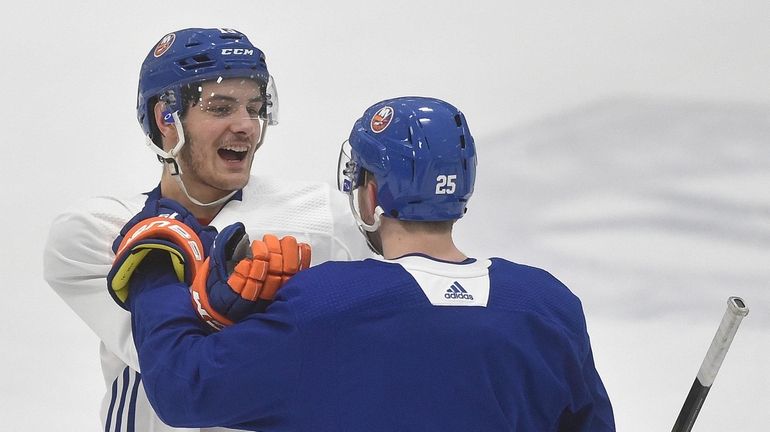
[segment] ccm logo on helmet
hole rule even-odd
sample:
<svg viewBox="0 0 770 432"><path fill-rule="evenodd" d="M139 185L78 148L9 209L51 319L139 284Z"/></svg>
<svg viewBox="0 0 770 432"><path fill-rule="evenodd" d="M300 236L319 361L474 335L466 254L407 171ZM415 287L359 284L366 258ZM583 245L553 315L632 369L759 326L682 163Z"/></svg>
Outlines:
<svg viewBox="0 0 770 432"><path fill-rule="evenodd" d="M252 49L238 48L225 48L221 50L221 54L224 55L254 55L254 50Z"/></svg>

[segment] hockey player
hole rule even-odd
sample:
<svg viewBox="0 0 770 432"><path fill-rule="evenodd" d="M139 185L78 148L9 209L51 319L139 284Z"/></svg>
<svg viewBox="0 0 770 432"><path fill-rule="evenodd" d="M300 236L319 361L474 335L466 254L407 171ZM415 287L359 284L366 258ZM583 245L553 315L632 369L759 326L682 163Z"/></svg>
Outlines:
<svg viewBox="0 0 770 432"><path fill-rule="evenodd" d="M351 262L329 262L295 274L281 289L264 313L255 313L217 333L209 333L189 304L189 288L171 271L165 252L152 252L131 278L128 300L145 388L151 402L163 420L178 426L230 425L253 430L298 431L614 431L612 408L595 366L580 300L547 271L497 258L479 259L466 256L453 241L452 225L464 215L475 184L476 147L463 114L446 102L430 98L408 97L383 101L367 109L355 125L339 156L339 188L347 194L353 214L372 249L383 258ZM224 275L193 283L213 298L231 295ZM227 243L227 237L214 239L211 260L222 260L219 243ZM265 262L281 261L281 251L275 251Z"/></svg>
<svg viewBox="0 0 770 432"><path fill-rule="evenodd" d="M126 198L106 197L94 198L61 214L53 223L44 253L44 273L49 284L101 339L100 350L102 369L107 388L101 409L102 431L176 431L161 422L148 403L141 381L140 369L132 337L129 312L118 307L105 291L106 277L114 259L112 243L125 223L147 204L163 197L182 203L202 224L220 228L242 220L251 235L257 238L267 232L293 236L312 245L314 262L366 257L369 252L360 243L358 230L347 214L347 203L326 184L281 180L249 175L254 155L264 140L266 128L278 122L278 97L262 53L244 34L234 30L189 28L166 34L151 50L142 64L138 90L137 115L150 147L164 165L159 186L147 193Z"/></svg>

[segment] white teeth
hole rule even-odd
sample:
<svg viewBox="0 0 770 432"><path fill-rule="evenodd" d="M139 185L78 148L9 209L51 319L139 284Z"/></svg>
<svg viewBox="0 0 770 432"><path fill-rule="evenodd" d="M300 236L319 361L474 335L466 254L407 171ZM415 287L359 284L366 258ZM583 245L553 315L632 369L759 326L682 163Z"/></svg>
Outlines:
<svg viewBox="0 0 770 432"><path fill-rule="evenodd" d="M238 152L245 152L249 150L249 146L239 146L230 145L222 147L222 149Z"/></svg>

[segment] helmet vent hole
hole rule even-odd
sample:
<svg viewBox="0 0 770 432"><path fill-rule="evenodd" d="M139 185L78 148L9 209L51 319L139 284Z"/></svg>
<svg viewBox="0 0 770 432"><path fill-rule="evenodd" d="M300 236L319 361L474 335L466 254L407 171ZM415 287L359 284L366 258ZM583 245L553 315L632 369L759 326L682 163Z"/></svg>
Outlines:
<svg viewBox="0 0 770 432"><path fill-rule="evenodd" d="M460 145L461 149L465 149L466 147L466 142L465 137L464 135L460 135Z"/></svg>
<svg viewBox="0 0 770 432"><path fill-rule="evenodd" d="M458 127L462 127L462 119L460 115L458 114L457 113L454 117L455 122L457 126Z"/></svg>
<svg viewBox="0 0 770 432"><path fill-rule="evenodd" d="M207 55L196 55L191 58L180 61L180 66L185 70L190 70L205 67L212 66L215 62Z"/></svg>

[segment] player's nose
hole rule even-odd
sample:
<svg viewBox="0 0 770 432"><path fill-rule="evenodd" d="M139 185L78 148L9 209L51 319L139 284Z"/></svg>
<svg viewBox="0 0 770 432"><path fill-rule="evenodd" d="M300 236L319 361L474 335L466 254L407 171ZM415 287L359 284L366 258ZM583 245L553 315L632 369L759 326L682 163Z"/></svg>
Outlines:
<svg viewBox="0 0 770 432"><path fill-rule="evenodd" d="M252 116L244 105L240 105L238 110L232 115L231 130L235 133L243 133L251 135L259 131L260 125L259 118Z"/></svg>

